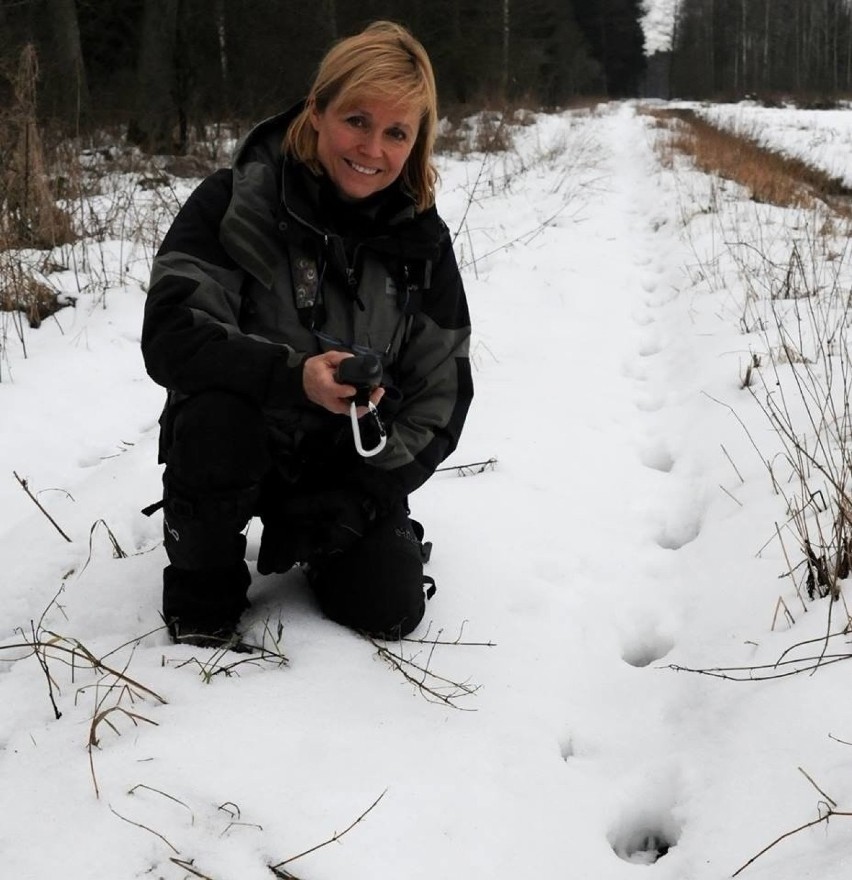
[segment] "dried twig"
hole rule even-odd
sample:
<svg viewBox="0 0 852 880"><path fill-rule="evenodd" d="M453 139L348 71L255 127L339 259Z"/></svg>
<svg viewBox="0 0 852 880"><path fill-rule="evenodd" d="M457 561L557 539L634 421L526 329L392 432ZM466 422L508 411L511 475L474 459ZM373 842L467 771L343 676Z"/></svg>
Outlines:
<svg viewBox="0 0 852 880"><path fill-rule="evenodd" d="M677 665L670 665L666 668L678 672L686 672L705 675L730 681L745 682L763 681L787 677L807 672L812 672L821 667L852 659L852 653L801 658L773 664L760 665L748 667L708 668L701 669L685 667ZM781 672L774 671L780 667L796 663L806 663L810 665ZM773 670L773 674L760 674L765 670Z"/></svg>
<svg viewBox="0 0 852 880"><path fill-rule="evenodd" d="M501 113L497 127L490 135L485 145L475 180L468 194L468 198L460 221L452 238L453 244L463 228L466 228L467 218L471 208L476 199L476 195L487 165L495 147L503 136L506 123L506 113Z"/></svg>
<svg viewBox="0 0 852 880"><path fill-rule="evenodd" d="M390 649L387 644L383 644L370 636L365 636L375 648L379 657L387 662L392 668L401 673L405 680L409 682L430 702L438 702L462 711L476 711L470 708L458 705L457 700L463 697L474 695L479 689L480 685L472 685L466 682L457 682L433 672L430 668L431 660L437 645L442 643L438 640L422 642L431 646L425 665L421 665L412 659Z"/></svg>
<svg viewBox="0 0 852 880"><path fill-rule="evenodd" d="M54 697L53 688L53 680L48 668L46 655L44 652L36 650L34 652L38 662L44 673L47 681L49 697L56 720L60 719L62 715L58 708ZM33 643L37 642L35 626L31 621L31 626L33 638Z"/></svg>
<svg viewBox="0 0 852 880"><path fill-rule="evenodd" d="M204 880L215 880L215 878L210 877L210 875L203 873L194 867L193 860L186 860L171 856L170 861L174 864L189 872L191 874Z"/></svg>
<svg viewBox="0 0 852 880"><path fill-rule="evenodd" d="M831 809L834 809L838 806L836 801L824 792L814 780L802 767L798 767L799 772L809 781L819 794L823 796Z"/></svg>
<svg viewBox="0 0 852 880"><path fill-rule="evenodd" d="M437 468L435 472L440 472L455 471L460 476L465 476L478 474L494 469L498 461L496 457L492 457L487 460Z"/></svg>
<svg viewBox="0 0 852 880"><path fill-rule="evenodd" d="M92 525L90 529L88 547L88 556L80 571L81 576L92 560L94 535L98 527L102 525L106 531L113 549L113 558L118 559L127 558L127 554L120 546L114 534L104 519L98 519Z"/></svg>
<svg viewBox="0 0 852 880"><path fill-rule="evenodd" d="M135 785L128 791L128 795L133 795L139 790L145 790L159 795L185 808L190 813L191 819L191 824L195 825L195 817L191 808L183 801L158 789L152 787L145 784L140 783Z"/></svg>
<svg viewBox="0 0 852 880"><path fill-rule="evenodd" d="M36 498L29 489L28 482L25 478L21 478L14 470L13 475L28 496L49 521L59 533L67 542L71 543L72 539L66 534Z"/></svg>
<svg viewBox="0 0 852 880"><path fill-rule="evenodd" d="M781 835L757 853L734 872L731 876L735 877L752 864L759 858L783 840L808 828L810 828L828 821L833 816L852 817L852 812L843 812L834 810L830 808L821 817L798 827Z"/></svg>
<svg viewBox="0 0 852 880"><path fill-rule="evenodd" d="M179 851L165 836L145 825L134 821L127 818L118 813L111 805L109 810L120 819L130 824L147 831L159 838L174 852L179 855Z"/></svg>
<svg viewBox="0 0 852 880"><path fill-rule="evenodd" d="M795 620L786 603L780 595L777 601L770 631L774 632L779 612L783 608L785 618L786 618L790 627L795 626Z"/></svg>
<svg viewBox="0 0 852 880"><path fill-rule="evenodd" d="M90 726L87 748L89 759L90 772L95 792L96 798L100 798L100 793L94 763L94 750L99 746L98 729L102 721L117 735L121 732L110 720L110 716L117 712L130 719L134 726L138 726L138 722L143 721L157 727L157 722L121 706L121 702L126 694L133 703L134 694L132 690L125 682L121 682L119 692L115 704L107 708L103 708L105 701L119 682L108 684L104 696L97 697ZM100 681L95 687L100 689Z"/></svg>
<svg viewBox="0 0 852 880"><path fill-rule="evenodd" d="M358 824L365 819L370 812L374 809L387 793L386 788L367 809L363 812L348 826L341 832L336 832L328 839L296 855L283 860L273 865L269 865L270 869L276 877L283 878L289 878L289 880L296 880L293 875L282 868L287 865L330 844L338 841L350 831Z"/></svg>
<svg viewBox="0 0 852 880"><path fill-rule="evenodd" d="M459 629L459 635L453 640L442 640L440 637L443 632L441 628L436 638L429 638L429 632L432 627L430 622L426 635L420 638L403 637L399 640L404 643L457 646L482 647L495 647L496 643L490 641L486 642L476 642L464 641L462 638L468 620L464 620Z"/></svg>
<svg viewBox="0 0 852 880"><path fill-rule="evenodd" d="M29 653L14 659L19 662L29 656L35 655L47 679L49 694L55 717L59 719L61 714L54 698L54 680L48 668L48 657L71 668L72 682L79 666L83 664L99 676L94 685L96 692L95 705L90 723L87 747L91 774L96 797L100 795L94 764L94 750L98 745L98 729L102 722L119 735L119 731L110 717L116 712L131 720L134 725L141 721L156 725L153 721L120 705L125 696L132 703L137 699L149 697L164 705L167 701L154 691L128 676L127 671L133 655L129 657L123 669L116 669L106 664L79 641L61 636L44 628L43 623L47 608L37 626L31 622L31 639L27 641L23 630L18 630L25 640L19 643L0 645L0 651L26 649ZM118 689L118 695L115 704L105 708L105 700ZM84 685L77 690L78 696L92 685ZM57 600L55 596L48 608Z"/></svg>
<svg viewBox="0 0 852 880"><path fill-rule="evenodd" d="M823 666L852 659L852 653L848 652L833 654L826 654L828 640L849 635L845 626L844 629L828 635L802 641L785 649L774 663L750 666L734 667L692 668L675 665L667 666L674 671L695 673L732 681L760 681L791 676L805 672L813 672ZM822 652L817 656L810 656L787 659L789 654L797 649L816 644L822 644ZM777 671L782 667L789 667L782 671Z"/></svg>
<svg viewBox="0 0 852 880"><path fill-rule="evenodd" d="M224 639L221 646L214 648L209 659L201 660L193 656L176 664L176 668L192 665L199 667L199 674L205 683L211 683L215 676L223 675L227 678L238 673L238 668L246 664L256 666L262 663L269 663L279 667L288 665L289 660L283 652L281 642L283 628L279 621L276 633L272 633L267 619L264 624L264 629L260 645L240 639L238 644L239 650L237 654L233 653L234 644ZM234 657L238 658L225 662L226 658Z"/></svg>
<svg viewBox="0 0 852 880"><path fill-rule="evenodd" d="M300 880L300 878L283 868L277 868L270 866L270 869L276 877L280 880Z"/></svg>
<svg viewBox="0 0 852 880"><path fill-rule="evenodd" d="M400 641L404 643L437 645L448 646L477 647L496 647L497 643L491 641L483 642L452 640L431 639L425 638L413 639L409 637L403 637Z"/></svg>

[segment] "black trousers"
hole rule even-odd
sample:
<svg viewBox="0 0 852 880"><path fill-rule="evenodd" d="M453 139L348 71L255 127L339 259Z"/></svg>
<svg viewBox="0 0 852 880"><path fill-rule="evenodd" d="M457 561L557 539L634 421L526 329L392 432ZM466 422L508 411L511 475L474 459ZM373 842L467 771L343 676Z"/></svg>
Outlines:
<svg viewBox="0 0 852 880"><path fill-rule="evenodd" d="M170 563L164 574L163 610L166 620L180 620L183 630L212 630L234 626L247 605L247 591L251 580L245 560L246 541L242 533L251 516L260 515L266 529L266 514L280 493L282 505L292 488L280 478L275 467L274 443L261 410L241 397L216 390L196 395L180 404L166 429L164 489L164 543ZM343 552L311 564L310 583L326 616L342 624L377 636L395 638L414 630L425 611L423 565L420 544L403 501L377 518L354 545ZM316 491L328 491L340 466L338 461L318 461L309 472L326 475ZM298 491L303 494L312 490L310 480L299 484ZM273 535L272 540L286 540L286 535Z"/></svg>

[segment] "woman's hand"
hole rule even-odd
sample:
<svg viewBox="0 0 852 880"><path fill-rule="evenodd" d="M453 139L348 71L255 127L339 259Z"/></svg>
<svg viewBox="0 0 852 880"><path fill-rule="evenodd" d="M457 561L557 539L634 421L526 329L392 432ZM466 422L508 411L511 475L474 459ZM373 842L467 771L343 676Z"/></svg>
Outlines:
<svg viewBox="0 0 852 880"><path fill-rule="evenodd" d="M338 383L335 379L337 365L343 360L353 356L350 352L330 351L306 359L303 366L303 386L307 397L314 403L335 414L349 415L351 399L355 394L357 389L351 385ZM371 390L370 401L376 406L384 394L384 389L380 387ZM366 407L357 407L357 414L359 418L366 412Z"/></svg>

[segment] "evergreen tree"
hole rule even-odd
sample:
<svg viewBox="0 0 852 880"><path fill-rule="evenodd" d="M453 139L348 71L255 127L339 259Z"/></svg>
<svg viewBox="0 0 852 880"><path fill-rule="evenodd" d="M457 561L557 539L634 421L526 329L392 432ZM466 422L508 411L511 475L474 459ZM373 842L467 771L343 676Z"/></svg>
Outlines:
<svg viewBox="0 0 852 880"><path fill-rule="evenodd" d="M645 72L644 37L641 21L643 13L641 0L578 0L574 7L577 21L590 46L592 55L602 66L607 96L618 97L637 95Z"/></svg>
<svg viewBox="0 0 852 880"><path fill-rule="evenodd" d="M571 4L561 0L528 0L523 5L515 4L510 40L509 67L513 97L550 105L559 104L578 94L604 92L605 86L602 65L592 57L589 42L577 23Z"/></svg>
<svg viewBox="0 0 852 880"><path fill-rule="evenodd" d="M81 44L87 72L92 102L101 124L121 120L126 121L132 108L143 8L143 0L77 0Z"/></svg>

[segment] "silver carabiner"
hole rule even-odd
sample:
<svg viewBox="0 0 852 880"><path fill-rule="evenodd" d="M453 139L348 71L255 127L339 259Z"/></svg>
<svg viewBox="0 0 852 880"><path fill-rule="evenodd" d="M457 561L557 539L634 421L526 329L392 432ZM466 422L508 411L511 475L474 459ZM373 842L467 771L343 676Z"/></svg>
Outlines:
<svg viewBox="0 0 852 880"><path fill-rule="evenodd" d="M370 449L365 449L362 442L359 420L357 416L357 409L356 404L353 400L350 405L350 417L352 428L354 442L356 449L361 456L367 458L376 455L384 449L387 441L387 435L386 430L376 407L372 402L367 402L368 413L366 414L373 418L380 433L378 444Z"/></svg>

